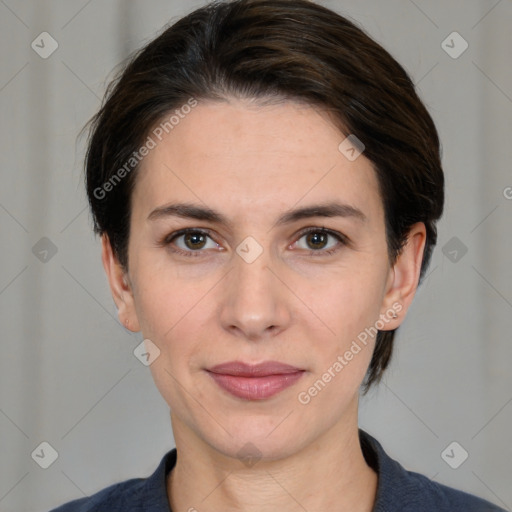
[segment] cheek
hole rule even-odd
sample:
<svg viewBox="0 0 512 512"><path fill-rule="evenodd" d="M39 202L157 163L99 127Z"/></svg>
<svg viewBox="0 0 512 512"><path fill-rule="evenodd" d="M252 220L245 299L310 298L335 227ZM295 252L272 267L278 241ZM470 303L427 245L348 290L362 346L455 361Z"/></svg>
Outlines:
<svg viewBox="0 0 512 512"><path fill-rule="evenodd" d="M134 299L137 316L144 336L150 339L154 338L157 343L165 343L167 337L173 336L175 328L186 315L193 314L193 307L200 299L200 291L189 280L185 280L177 274L177 270L169 265L162 265L153 259L147 258L147 260L141 260L139 265L135 272L137 285L134 291Z"/></svg>
<svg viewBox="0 0 512 512"><path fill-rule="evenodd" d="M195 383L196 373L204 362L205 344L206 339L202 320L206 313L199 299L194 296L169 294L167 289L157 289L153 294L147 295L142 299L143 317L142 329L145 337L151 339L160 349L159 357L149 366L155 383L161 394L171 408L187 408L187 393L183 390L194 390L194 398L201 399L200 391Z"/></svg>
<svg viewBox="0 0 512 512"><path fill-rule="evenodd" d="M370 265L367 270L359 271L354 267L345 270L342 275L331 275L323 288L309 289L308 293L309 301L314 301L314 307L321 318L325 318L325 322L332 327L338 339L347 341L349 337L357 336L360 331L372 325L378 320L382 301L382 274L376 270L378 266L376 262L372 269Z"/></svg>
<svg viewBox="0 0 512 512"><path fill-rule="evenodd" d="M204 330L204 324L208 314L208 291L211 286L200 286L193 280L177 276L175 270L168 269L164 271L138 274L143 284L137 288L137 292L134 296L137 307L137 315L139 319L143 336L152 340L161 349L160 364L155 367L164 366L171 371L179 371L187 360L204 338L201 334ZM152 264L145 268L155 268Z"/></svg>
<svg viewBox="0 0 512 512"><path fill-rule="evenodd" d="M322 390L322 398L316 402L318 406L329 403L339 403L351 397L358 390L370 363L375 343L377 332L374 325L379 318L381 299L381 289L378 284L378 276L354 274L349 278L341 279L330 285L327 292L321 297L317 294L317 300L312 308L319 312L318 315L329 328L322 330L323 334L311 348L316 353L312 363L313 373L307 384L303 389L308 399L314 396ZM310 295L311 301L315 297Z"/></svg>

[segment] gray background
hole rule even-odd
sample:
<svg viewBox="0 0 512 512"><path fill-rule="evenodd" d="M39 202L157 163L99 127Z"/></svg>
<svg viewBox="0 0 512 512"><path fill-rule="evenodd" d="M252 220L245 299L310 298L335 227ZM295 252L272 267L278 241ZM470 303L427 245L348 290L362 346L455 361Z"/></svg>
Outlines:
<svg viewBox="0 0 512 512"><path fill-rule="evenodd" d="M99 239L93 237L81 176L85 141L75 137L97 108L114 68L131 52L153 38L166 23L205 3L201 1L0 0L0 160L1 185L0 192L0 319L2 330L0 365L0 511L45 511L65 501L91 494L119 480L150 474L173 442L167 405L156 390L149 371L132 354L143 335L130 333L120 326L101 263ZM426 281L421 286L397 340L395 358L382 384L361 402L360 425L379 439L389 453L408 468L439 481L482 496L512 511L512 384L510 335L512 324L511 220L512 216L512 73L510 63L512 44L512 0L334 0L321 3L357 20L405 66L413 78L438 127L443 144L447 189L446 212L439 226L439 240ZM468 459L455 470L440 455L454 440L469 453ZM49 469L42 469L31 454L45 440L59 453ZM455 30L470 44L457 59L447 54L441 43ZM30 45L45 30L60 46L45 60ZM461 40L447 40L453 52L461 49ZM450 454L455 463L462 453L458 447Z"/></svg>

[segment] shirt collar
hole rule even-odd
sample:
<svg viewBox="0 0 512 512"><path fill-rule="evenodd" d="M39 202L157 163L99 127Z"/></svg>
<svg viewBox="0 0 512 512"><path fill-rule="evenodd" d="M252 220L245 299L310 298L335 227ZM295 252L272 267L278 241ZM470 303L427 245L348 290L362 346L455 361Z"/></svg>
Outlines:
<svg viewBox="0 0 512 512"><path fill-rule="evenodd" d="M368 465L374 469L378 475L378 484L375 505L372 512L387 512L396 509L396 494L395 489L407 484L407 474L403 467L387 455L379 442L365 431L359 429L359 438L363 454ZM175 447L165 454L154 473L144 481L144 485L140 490L144 495L144 502L147 509L153 512L172 512L167 498L167 476L175 466L177 458L177 451Z"/></svg>

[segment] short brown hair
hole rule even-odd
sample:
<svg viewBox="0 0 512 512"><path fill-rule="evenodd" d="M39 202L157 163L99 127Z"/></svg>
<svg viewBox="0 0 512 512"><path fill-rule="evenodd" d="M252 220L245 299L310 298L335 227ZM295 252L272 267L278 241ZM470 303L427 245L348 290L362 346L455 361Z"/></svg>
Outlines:
<svg viewBox="0 0 512 512"><path fill-rule="evenodd" d="M436 222L442 214L444 199L444 182L437 131L409 76L393 57L354 23L330 10L307 0L235 0L213 2L180 19L132 56L107 89L102 107L89 122L91 126L85 164L87 193L93 217L95 233L108 235L114 253L123 267L128 270L128 246L132 194L139 164L127 169L126 164L146 139L151 129L173 110L187 103L190 99L222 101L229 97L294 100L317 106L329 112L342 133L355 135L365 146L364 154L372 163L377 175L384 208L389 258L393 264L406 242L409 228L416 222L424 222L427 235L420 276L421 283L437 240ZM380 379L390 360L395 331L378 331L374 352L365 380L365 392ZM121 179L114 179L124 167Z"/></svg>

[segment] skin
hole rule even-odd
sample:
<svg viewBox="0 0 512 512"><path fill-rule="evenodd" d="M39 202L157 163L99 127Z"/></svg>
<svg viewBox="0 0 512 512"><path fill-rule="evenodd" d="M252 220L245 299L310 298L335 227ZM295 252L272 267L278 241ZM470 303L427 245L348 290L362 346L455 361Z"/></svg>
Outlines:
<svg viewBox="0 0 512 512"><path fill-rule="evenodd" d="M105 234L102 241L102 259L121 322L134 332L140 331L160 349L160 356L149 366L156 384L171 410L171 422L178 452L177 464L166 482L172 511L275 511L332 510L371 511L375 500L377 476L364 459L358 439L358 393L371 358L375 338L369 338L367 345L307 404L299 403L298 394L309 389L349 348L358 335L384 315L389 319L383 329L394 329L402 322L416 291L425 240L425 227L421 222L411 227L408 242L393 267L388 260L383 209L374 168L364 154L351 162L337 149L344 137L325 114L311 107L290 102L261 107L244 100L209 102L198 104L144 159L133 195L128 272L122 271ZM269 399L249 401L234 397L220 388L204 369L233 359L253 363L277 360L306 370L298 382ZM351 217L312 217L281 226L272 226L286 210L333 201L343 202L363 211L366 221ZM146 218L155 208L179 200L218 210L233 223L228 227L207 221L171 216L151 221ZM184 227L210 230L210 238L188 241L182 235L166 247L158 241ZM262 253L250 264L238 255L236 247L249 235L262 247ZM319 240L300 233L306 227L326 227L349 238L345 246L331 236ZM250 467L242 462L237 452L249 442L261 453L261 459ZM389 318L394 303L402 307L397 319ZM195 253L189 257L172 252L171 247Z"/></svg>

